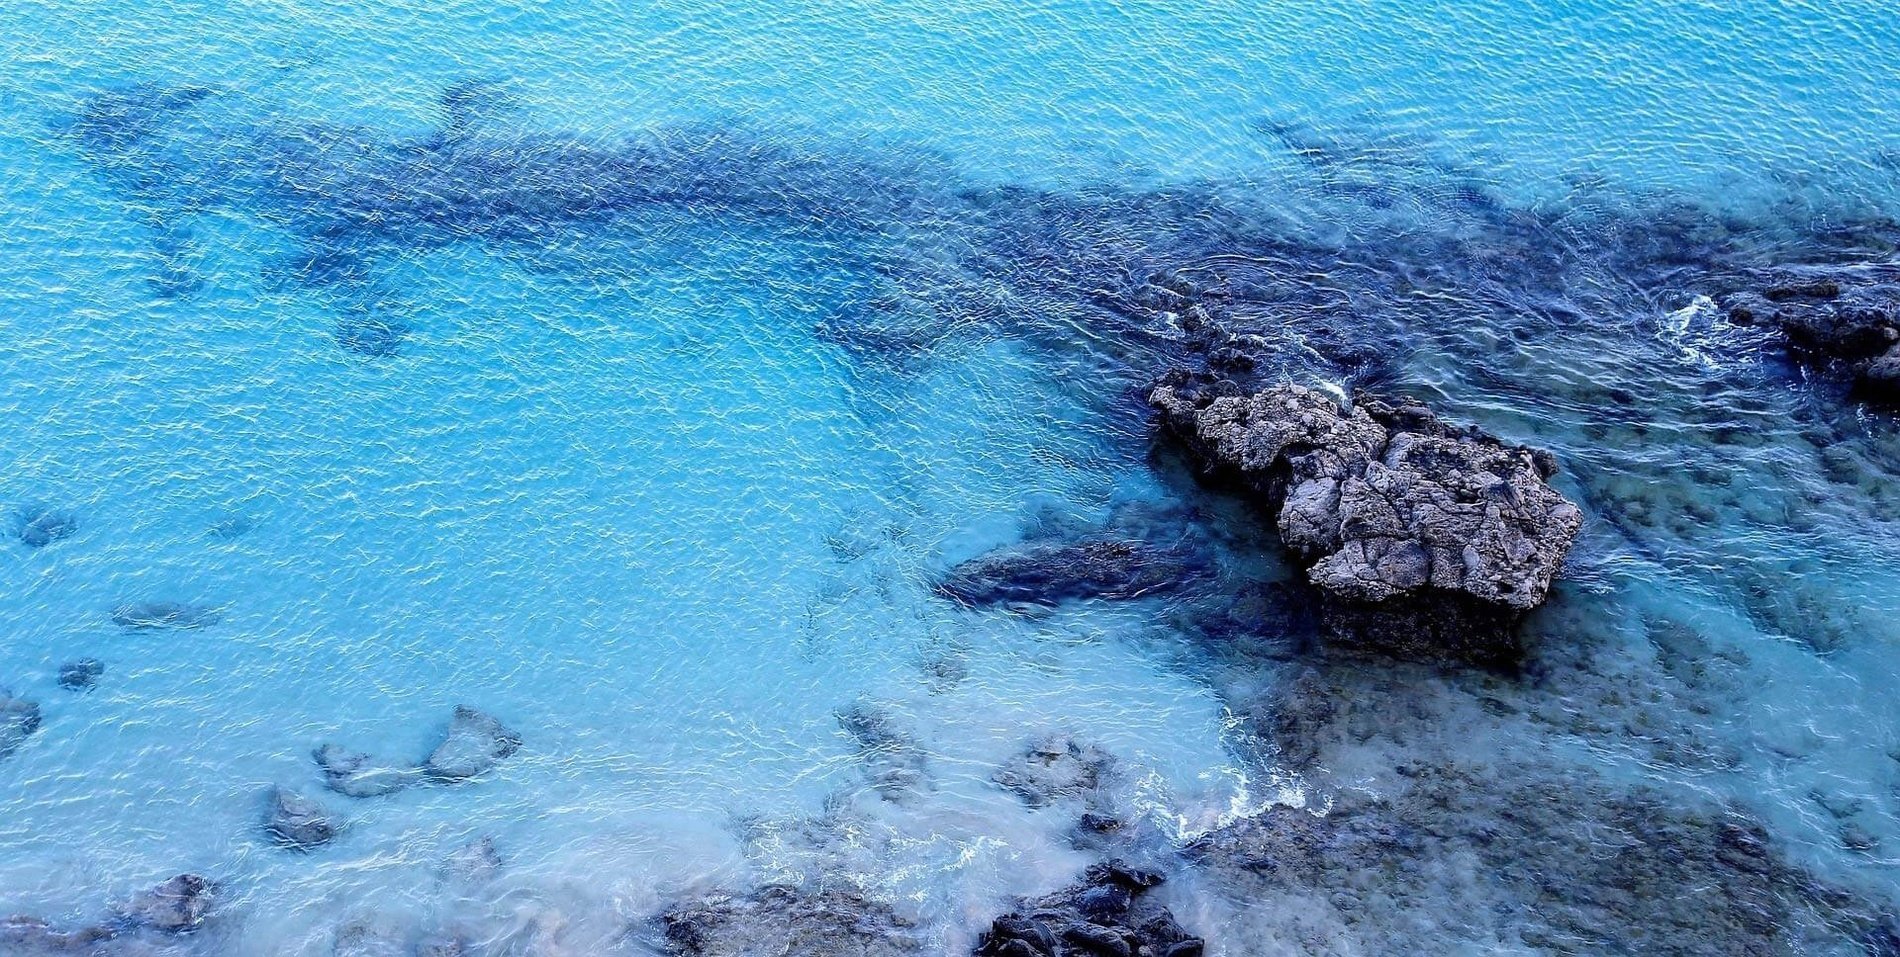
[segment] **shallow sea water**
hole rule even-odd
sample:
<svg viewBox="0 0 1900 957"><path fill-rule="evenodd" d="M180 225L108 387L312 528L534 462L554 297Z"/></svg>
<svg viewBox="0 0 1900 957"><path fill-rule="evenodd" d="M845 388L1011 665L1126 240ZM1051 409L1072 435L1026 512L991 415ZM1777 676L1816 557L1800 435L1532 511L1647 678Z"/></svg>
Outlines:
<svg viewBox="0 0 1900 957"><path fill-rule="evenodd" d="M77 922L182 869L217 875L237 916L194 945L215 953L325 955L346 921L467 924L493 954L646 953L643 921L680 893L845 872L956 953L1010 899L1059 887L1086 863L1057 814L1031 810L989 782L992 769L1039 732L1063 729L1104 745L1130 770L1119 798L1174 842L1306 791L1243 727L1242 708L1234 663L1177 631L1174 601L1080 602L1038 614L960 609L930 592L943 568L1021 538L1054 513L1086 524L1181 497L1131 409L1148 340L1093 326L1083 294L1199 218L1153 196L1260 213L1248 226L1343 250L1335 276L1275 279L1351 300L1393 381L1448 415L1557 452L1563 489L1592 515L1540 639L1588 647L1595 689L1556 693L1571 717L1531 727L1454 725L1366 745L1331 771L1336 783L1372 788L1396 761L1522 757L1738 801L1820 874L1891 899L1900 852L1900 588L1900 425L1797 376L1772 349L1709 318L1689 277L1630 277L1600 224L1681 199L1774 229L1890 216L1900 196L1900 13L1875 3L1015 4L669 2L610 12L588 5L97 3L16 4L0 12L0 223L0 506L68 509L78 531L44 548L0 548L0 687L42 705L44 726L0 765L0 911ZM325 740L404 759L426 755L458 702L491 711L524 736L523 751L477 782L355 802L323 792L308 753ZM1436 240L1490 241L1448 198L1473 188L1578 225L1563 278L1528 290L1508 263L1447 295L1396 294L1377 248L1417 253L1391 270L1429 288ZM1694 709L1668 698L1631 727L1609 699L1657 676L1656 622L1687 623L1740 674ZM926 754L925 786L895 802L875 794L837 712L860 704L891 716ZM256 823L271 784L321 795L347 822L337 842L308 855L270 847ZM1182 908L1218 954L1293 953L1270 901ZM590 205L592 156L658 140L647 201ZM464 136L483 161L451 168L440 205L386 167L432 136ZM1033 194L1087 251L997 268ZM440 877L446 854L487 835L508 861L500 885L472 892ZM216 607L208 627L125 632L111 610L144 599ZM55 685L60 664L82 656L105 662L99 687L77 695ZM1846 481L1819 454L1836 444L1889 469ZM1225 581L1288 573L1270 554L1229 556ZM387 320L405 329L388 356L342 348ZM827 814L847 822L821 847L782 837ZM468 130L445 127L444 91L470 89ZM142 90L211 90L143 114ZM102 94L135 104L88 128ZM1842 844L1839 805L1874 846ZM1683 740L1722 759L1674 760ZM865 323L901 348L863 347Z"/></svg>

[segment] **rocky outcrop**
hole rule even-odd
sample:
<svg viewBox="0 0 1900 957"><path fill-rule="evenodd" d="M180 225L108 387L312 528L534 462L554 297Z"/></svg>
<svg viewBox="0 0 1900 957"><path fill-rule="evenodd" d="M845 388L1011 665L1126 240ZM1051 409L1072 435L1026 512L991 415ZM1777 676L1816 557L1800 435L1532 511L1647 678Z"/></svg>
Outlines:
<svg viewBox="0 0 1900 957"><path fill-rule="evenodd" d="M1330 633L1410 656L1511 660L1518 654L1513 628L1522 615L1543 601L1583 520L1581 512L1546 483L1556 468L1550 455L1505 443L1474 428L1454 428L1414 401L1389 402L1366 397L1345 406L1329 395L1291 384L1251 392L1216 376L1175 373L1163 381L1149 396L1168 432L1182 443L1204 476L1240 488L1266 505L1285 544L1326 601L1321 612Z"/></svg>
<svg viewBox="0 0 1900 957"><path fill-rule="evenodd" d="M1090 867L1082 882L996 918L973 952L978 957L1200 957L1204 950L1203 940L1183 929L1169 911L1146 899L1144 895L1163 880L1159 874L1133 868L1118 860Z"/></svg>
<svg viewBox="0 0 1900 957"><path fill-rule="evenodd" d="M915 927L886 904L845 888L808 889L786 885L769 885L748 896L714 894L678 905L659 916L667 952L682 957L754 957L768 954L777 957L902 957L924 953L923 942Z"/></svg>
<svg viewBox="0 0 1900 957"><path fill-rule="evenodd" d="M301 851L309 851L328 843L336 837L337 827L332 817L320 803L284 787L273 787L267 798L263 826L267 835L280 846Z"/></svg>
<svg viewBox="0 0 1900 957"><path fill-rule="evenodd" d="M421 769L429 779L440 782L459 782L478 776L518 751L522 744L521 736L506 727L494 716L470 707L457 705L445 739L432 751Z"/></svg>
<svg viewBox="0 0 1900 957"><path fill-rule="evenodd" d="M1161 593L1182 585L1193 571L1183 551L1129 539L1101 538L1059 543L1035 543L995 551L956 565L936 586L939 593L967 604L980 605L1016 602L1051 604L1082 598L1128 599Z"/></svg>
<svg viewBox="0 0 1900 957"><path fill-rule="evenodd" d="M1000 786L1016 794L1030 807L1044 807L1066 801L1085 801L1093 805L1100 789L1107 783L1115 767L1114 757L1095 745L1077 740L1070 734L1054 733L1040 737L993 772L992 780Z"/></svg>
<svg viewBox="0 0 1900 957"><path fill-rule="evenodd" d="M1900 404L1900 283L1891 278L1844 270L1824 273L1796 274L1727 296L1720 302L1730 321L1739 325L1769 325L1783 332L1795 357L1824 372L1837 371L1850 381L1857 397L1887 404Z"/></svg>
<svg viewBox="0 0 1900 957"><path fill-rule="evenodd" d="M0 689L0 761L10 756L41 726L41 712L37 703L13 696L4 689Z"/></svg>
<svg viewBox="0 0 1900 957"><path fill-rule="evenodd" d="M323 773L326 787L337 793L356 798L374 797L395 793L422 779L423 772L415 767L380 762L367 753L354 752L327 742L313 752L313 757Z"/></svg>

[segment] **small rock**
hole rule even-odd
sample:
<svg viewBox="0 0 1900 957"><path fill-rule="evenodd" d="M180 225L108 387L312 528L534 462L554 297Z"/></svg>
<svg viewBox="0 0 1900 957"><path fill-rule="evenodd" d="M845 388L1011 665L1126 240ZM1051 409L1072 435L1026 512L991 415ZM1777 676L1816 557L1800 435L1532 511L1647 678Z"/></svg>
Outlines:
<svg viewBox="0 0 1900 957"><path fill-rule="evenodd" d="M402 790L421 778L422 772L417 768L382 763L365 753L351 751L326 742L312 754L324 775L326 788L349 797L362 798L386 795Z"/></svg>
<svg viewBox="0 0 1900 957"><path fill-rule="evenodd" d="M20 511L18 518L17 536L22 543L31 548L38 549L68 537L76 531L78 526L77 520L71 513L39 505L31 505Z"/></svg>
<svg viewBox="0 0 1900 957"><path fill-rule="evenodd" d="M264 821L265 832L279 845L296 850L307 851L328 843L336 837L337 829L326 809L319 803L284 787L274 787L269 794Z"/></svg>
<svg viewBox="0 0 1900 957"><path fill-rule="evenodd" d="M495 717L479 710L458 705L444 741L435 748L425 763L423 770L430 779L445 782L457 782L480 775L516 752L522 744L520 736L507 728Z"/></svg>
<svg viewBox="0 0 1900 957"><path fill-rule="evenodd" d="M120 916L129 924L168 933L185 933L196 929L203 924L212 906L217 887L213 882L198 875L186 873L178 875L136 896L119 910Z"/></svg>
<svg viewBox="0 0 1900 957"><path fill-rule="evenodd" d="M14 696L0 688L0 759L5 759L15 752L41 725L41 714L38 704Z"/></svg>
<svg viewBox="0 0 1900 957"><path fill-rule="evenodd" d="M83 658L62 665L59 673L58 682L61 687L68 690L83 692L92 689L104 672L104 664L97 659L91 658Z"/></svg>

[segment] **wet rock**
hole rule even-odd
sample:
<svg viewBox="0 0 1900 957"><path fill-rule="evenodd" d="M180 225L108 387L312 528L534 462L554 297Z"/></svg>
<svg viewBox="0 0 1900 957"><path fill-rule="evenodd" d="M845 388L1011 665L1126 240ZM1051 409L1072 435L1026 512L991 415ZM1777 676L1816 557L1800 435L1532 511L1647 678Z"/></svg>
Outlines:
<svg viewBox="0 0 1900 957"><path fill-rule="evenodd" d="M1197 957L1203 953L1204 942L1181 927L1169 911L1144 898L1145 893L1162 882L1161 875L1133 868L1118 860L1090 867L1082 882L996 918L973 952L979 957Z"/></svg>
<svg viewBox="0 0 1900 957"><path fill-rule="evenodd" d="M98 947L114 939L117 933L111 928L96 926L83 927L75 930L60 930L47 922L34 917L16 916L0 920L0 953L8 957L50 957L98 953Z"/></svg>
<svg viewBox="0 0 1900 957"><path fill-rule="evenodd" d="M268 796L263 825L268 836L279 845L295 850L308 851L329 843L337 835L337 828L332 817L320 803L283 787L273 787Z"/></svg>
<svg viewBox="0 0 1900 957"><path fill-rule="evenodd" d="M1900 403L1900 284L1869 272L1847 270L1802 272L1729 295L1721 302L1731 322L1740 325L1769 325L1783 332L1795 357L1823 372L1837 370L1851 382L1858 397L1887 404Z"/></svg>
<svg viewBox="0 0 1900 957"><path fill-rule="evenodd" d="M0 689L0 760L4 760L18 750L41 725L41 712L37 703L13 696L4 689Z"/></svg>
<svg viewBox="0 0 1900 957"><path fill-rule="evenodd" d="M909 796L925 783L928 775L928 761L925 753L908 728L892 714L865 703L858 703L837 712L840 726L853 740L874 788L886 799L901 800Z"/></svg>
<svg viewBox="0 0 1900 957"><path fill-rule="evenodd" d="M16 537L29 548L39 549L68 537L78 530L78 520L72 513L43 505L35 504L21 509L17 516Z"/></svg>
<svg viewBox="0 0 1900 957"><path fill-rule="evenodd" d="M786 885L769 885L748 896L717 894L678 904L659 917L667 952L682 957L863 957L891 957L924 953L924 943L912 922L901 917L886 904L848 889L809 890Z"/></svg>
<svg viewBox="0 0 1900 957"><path fill-rule="evenodd" d="M483 837L462 846L448 856L444 864L444 872L447 877L466 883L475 883L490 878L504 865L491 837Z"/></svg>
<svg viewBox="0 0 1900 957"><path fill-rule="evenodd" d="M445 740L435 748L422 767L428 778L441 782L458 782L480 775L519 750L523 741L519 735L507 728L495 717L479 710L457 705Z"/></svg>
<svg viewBox="0 0 1900 957"><path fill-rule="evenodd" d="M469 945L465 939L455 935L433 934L426 937L418 943L414 951L415 957L465 957L470 951Z"/></svg>
<svg viewBox="0 0 1900 957"><path fill-rule="evenodd" d="M1506 444L1476 429L1453 429L1415 401L1393 403L1363 397L1349 409L1323 393L1288 384L1249 393L1234 383L1205 375L1171 374L1149 396L1169 433L1183 444L1207 477L1237 486L1267 505L1285 546L1305 565L1307 577L1325 599L1321 615L1329 634L1407 656L1511 661L1519 654L1513 629L1523 615L1543 601L1582 522L1581 511L1546 484L1556 465L1547 454Z"/></svg>
<svg viewBox="0 0 1900 957"><path fill-rule="evenodd" d="M1021 753L1007 761L992 774L992 781L1016 794L1032 807L1043 807L1063 801L1080 799L1092 801L1109 779L1115 767L1114 757L1095 745L1078 741L1070 734L1056 733L1039 738Z"/></svg>
<svg viewBox="0 0 1900 957"><path fill-rule="evenodd" d="M313 752L314 759L324 774L326 788L349 797L362 798L381 796L397 792L420 780L424 772L416 768L381 762L365 753L351 751L327 742Z"/></svg>
<svg viewBox="0 0 1900 957"><path fill-rule="evenodd" d="M215 883L198 875L186 873L175 876L151 889L140 893L119 909L119 917L129 925L172 934L186 933L197 929L204 924L212 908L217 890Z"/></svg>
<svg viewBox="0 0 1900 957"><path fill-rule="evenodd" d="M372 919L359 919L348 923L338 929L332 945L332 957L412 957L409 941L409 933L392 920Z"/></svg>
<svg viewBox="0 0 1900 957"><path fill-rule="evenodd" d="M937 586L938 593L968 604L983 605L1010 602L1056 603L1081 598L1129 599L1165 592L1187 583L1194 571L1184 551L1127 539L1094 539L1067 543L1036 543L999 550L956 565Z"/></svg>
<svg viewBox="0 0 1900 957"><path fill-rule="evenodd" d="M1872 920L1788 862L1758 823L1730 809L1690 796L1616 787L1590 776L1515 768L1401 766L1406 784L1387 796L1342 791L1322 812L1281 806L1204 836L1188 852L1214 886L1247 899L1323 901L1352 930L1354 951L1380 953L1412 944L1419 928L1438 928L1446 951L1493 949L1520 938L1536 952L1724 957L1810 953L1802 935L1822 926L1853 937Z"/></svg>
<svg viewBox="0 0 1900 957"><path fill-rule="evenodd" d="M96 658L83 658L61 665L58 677L58 684L64 689L82 692L91 690L103 675L105 666Z"/></svg>
<svg viewBox="0 0 1900 957"><path fill-rule="evenodd" d="M192 629L202 628L216 623L221 616L216 608L169 601L145 601L120 605L112 613L112 622L127 630Z"/></svg>

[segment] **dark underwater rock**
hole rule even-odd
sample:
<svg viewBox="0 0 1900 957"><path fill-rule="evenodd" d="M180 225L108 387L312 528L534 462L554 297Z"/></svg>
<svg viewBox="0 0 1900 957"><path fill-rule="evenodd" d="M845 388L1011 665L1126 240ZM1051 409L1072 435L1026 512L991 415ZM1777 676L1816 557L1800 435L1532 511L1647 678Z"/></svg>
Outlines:
<svg viewBox="0 0 1900 957"><path fill-rule="evenodd" d="M886 711L865 703L857 703L836 712L840 727L852 738L873 788L885 799L902 800L924 785L928 776L928 761L925 752L909 729L897 717Z"/></svg>
<svg viewBox="0 0 1900 957"><path fill-rule="evenodd" d="M1179 926L1169 911L1144 899L1146 892L1163 882L1161 875L1133 868L1118 860L1090 867L1081 883L1035 901L1028 901L1018 910L996 918L973 952L978 957L1201 957L1205 943Z"/></svg>
<svg viewBox="0 0 1900 957"><path fill-rule="evenodd" d="M495 716L458 704L444 741L433 750L423 766L423 771L430 779L442 782L457 782L480 775L519 750L523 742L519 735L506 727Z"/></svg>
<svg viewBox="0 0 1900 957"><path fill-rule="evenodd" d="M329 843L337 836L337 827L331 815L321 804L290 789L279 786L272 788L268 795L263 824L266 834L279 845L295 850L308 851Z"/></svg>
<svg viewBox="0 0 1900 957"><path fill-rule="evenodd" d="M1397 793L1379 798L1356 791L1335 794L1324 814L1282 805L1198 839L1188 851L1216 886L1247 899L1321 900L1351 927L1356 952L1382 953L1415 941L1416 934L1435 927L1449 952L1461 941L1480 953L1514 937L1537 953L1663 955L1670 957L1785 957L1812 952L1804 935L1816 932L1855 938L1876 919L1789 863L1759 824L1745 815L1694 796L1613 787L1589 774L1415 766L1401 769L1410 782Z"/></svg>
<svg viewBox="0 0 1900 957"><path fill-rule="evenodd" d="M58 677L58 684L66 690L83 692L91 690L102 676L105 670L102 662L94 658L83 658L61 665Z"/></svg>
<svg viewBox="0 0 1900 957"><path fill-rule="evenodd" d="M78 530L78 520L73 513L43 505L36 504L23 507L17 515L16 537L29 548L39 549L68 537Z"/></svg>
<svg viewBox="0 0 1900 957"><path fill-rule="evenodd" d="M1043 736L1030 744L1024 751L1008 760L992 774L992 780L1000 786L1016 794L1032 807L1043 807L1067 800L1090 800L1109 780L1115 769L1114 757L1095 745L1078 741L1070 734L1056 733Z"/></svg>
<svg viewBox="0 0 1900 957"><path fill-rule="evenodd" d="M998 550L956 565L936 587L941 594L968 604L979 605L1012 602L1056 603L1077 598L1129 599L1162 592L1184 585L1194 571L1183 551L1129 539L1092 539L1065 543L1035 543Z"/></svg>
<svg viewBox="0 0 1900 957"><path fill-rule="evenodd" d="M313 752L313 757L324 775L326 787L345 796L360 798L380 796L397 792L420 780L424 772L417 768L380 762L369 754L351 751L327 742Z"/></svg>
<svg viewBox="0 0 1900 957"><path fill-rule="evenodd" d="M1809 273L1727 296L1721 303L1731 321L1739 325L1770 325L1782 331L1796 358L1823 371L1840 370L1852 384L1857 397L1886 404L1900 404L1900 282L1843 270L1835 272Z"/></svg>
<svg viewBox="0 0 1900 957"><path fill-rule="evenodd" d="M503 862L492 838L483 837L462 846L448 856L443 867L446 876L465 883L475 883L493 876L502 868Z"/></svg>
<svg viewBox="0 0 1900 957"><path fill-rule="evenodd" d="M1168 432L1182 443L1205 475L1257 496L1273 514L1282 541L1307 568L1307 578L1326 597L1321 616L1332 634L1408 656L1509 660L1519 653L1512 630L1522 615L1543 601L1582 522L1582 513L1547 484L1555 463L1547 454L1507 444L1474 428L1455 429L1414 401L1389 402L1363 397L1349 409L1325 394L1290 384L1251 393L1219 377L1173 373L1150 393Z"/></svg>
<svg viewBox="0 0 1900 957"><path fill-rule="evenodd" d="M675 905L659 917L667 952L682 957L891 957L924 953L923 943L913 924L893 911L888 905L843 887L811 890L785 885L769 885L748 896L716 894Z"/></svg>
<svg viewBox="0 0 1900 957"><path fill-rule="evenodd" d="M200 927L205 921L212 908L217 890L216 883L198 875L188 873L175 876L149 890L142 892L118 909L119 917L129 925L173 934L190 932Z"/></svg>
<svg viewBox="0 0 1900 957"><path fill-rule="evenodd" d="M17 916L0 920L0 953L10 957L45 957L92 953L99 944L112 940L115 935L110 928L91 926L68 931L59 930L47 922L34 917Z"/></svg>
<svg viewBox="0 0 1900 957"><path fill-rule="evenodd" d="M13 696L4 689L0 689L0 761L10 756L40 727L41 721L40 707L37 703Z"/></svg>
<svg viewBox="0 0 1900 957"><path fill-rule="evenodd" d="M214 624L221 618L216 608L169 601L145 601L120 605L112 613L113 622L126 630L197 629Z"/></svg>

